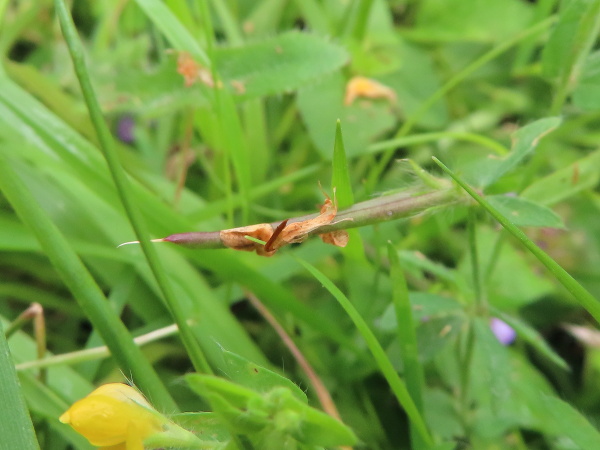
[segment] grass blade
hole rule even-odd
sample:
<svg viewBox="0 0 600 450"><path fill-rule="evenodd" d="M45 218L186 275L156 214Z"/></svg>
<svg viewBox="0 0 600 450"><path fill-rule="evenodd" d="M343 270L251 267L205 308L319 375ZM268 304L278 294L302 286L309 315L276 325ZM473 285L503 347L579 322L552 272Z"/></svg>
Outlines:
<svg viewBox="0 0 600 450"><path fill-rule="evenodd" d="M416 429L422 438L427 444L431 445L432 441L423 418L408 391L405 384L399 376L372 331L356 309L345 295L325 275L312 265L305 261L298 258L299 263L305 267L336 299L351 319L365 340L370 351L384 377L385 377L398 401L402 406Z"/></svg>
<svg viewBox="0 0 600 450"><path fill-rule="evenodd" d="M201 348L188 325L183 309L174 295L170 282L159 259L157 251L151 242L147 228L130 188L129 182L121 165L108 127L104 119L96 96L93 89L84 59L82 46L77 34L73 21L63 0L56 0L55 4L62 30L64 35L92 122L97 133L100 145L127 215L139 241L154 276L161 290L168 308L179 328L184 345L196 370L211 373L211 369Z"/></svg>
<svg viewBox="0 0 600 450"><path fill-rule="evenodd" d="M547 267L556 278L595 319L600 324L600 304L591 293L580 284L546 253L527 237L525 233L522 231L496 209L485 199L440 161L436 158L432 157L435 162L450 176L475 200L495 218L500 224L523 244L543 265Z"/></svg>
<svg viewBox="0 0 600 450"><path fill-rule="evenodd" d="M203 65L207 67L211 66L210 61L207 55L204 51L172 12L165 3L158 0L136 0L137 4L161 31L167 38L172 45L178 50L182 50L187 52L197 59Z"/></svg>
<svg viewBox="0 0 600 450"><path fill-rule="evenodd" d="M422 367L419 360L416 333L413 321L411 303L406 282L397 251L388 241L388 254L390 262L390 276L393 288L393 302L396 314L397 324L397 331L403 363L407 389L419 413L423 414L423 391L424 379ZM411 423L411 441L414 449L428 448L427 444L417 432L415 426Z"/></svg>
<svg viewBox="0 0 600 450"><path fill-rule="evenodd" d="M349 169L343 140L340 120L338 120L336 126L336 130L332 163L332 190L335 189L335 193L339 208L342 209L352 206L355 202L350 178ZM345 252L351 260L364 262L364 249L362 240L358 230L348 230L349 239Z"/></svg>
<svg viewBox="0 0 600 450"><path fill-rule="evenodd" d="M7 448L22 449L26 450L39 449L31 419L29 416L18 382L14 365L12 361L2 326L0 321L0 398L3 400L0 403L0 434L2 437L2 447Z"/></svg>

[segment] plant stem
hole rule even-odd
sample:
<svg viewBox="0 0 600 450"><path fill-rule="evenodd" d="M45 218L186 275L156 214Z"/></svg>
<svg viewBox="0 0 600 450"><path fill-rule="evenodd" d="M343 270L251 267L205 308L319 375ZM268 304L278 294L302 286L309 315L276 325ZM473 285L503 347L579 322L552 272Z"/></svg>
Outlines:
<svg viewBox="0 0 600 450"><path fill-rule="evenodd" d="M418 195L404 191L400 193L385 196L359 203L337 213L334 221L313 231L309 235L321 234L339 230L355 228L369 225L384 221L395 220L416 215L430 208L449 205L461 200L455 188L449 188ZM202 249L220 249L226 247L221 240L219 230L209 232L191 232L174 234L162 239L155 240L155 242L169 242L191 248ZM288 219L288 224L314 218L319 214L314 214ZM283 221L270 223L274 230Z"/></svg>
<svg viewBox="0 0 600 450"><path fill-rule="evenodd" d="M45 368L60 365L70 365L77 364L82 362L106 358L111 356L110 348L104 346L99 346L82 350L50 356L46 358L23 362L15 365L17 372L38 368ZM138 346L142 346L160 339L174 335L178 333L178 329L177 325L173 324L133 338L133 342Z"/></svg>

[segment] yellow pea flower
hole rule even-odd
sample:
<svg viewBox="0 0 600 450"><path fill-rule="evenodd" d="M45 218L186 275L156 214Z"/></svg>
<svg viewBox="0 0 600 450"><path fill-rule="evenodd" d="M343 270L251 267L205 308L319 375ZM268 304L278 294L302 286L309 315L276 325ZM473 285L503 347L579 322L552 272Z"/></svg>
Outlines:
<svg viewBox="0 0 600 450"><path fill-rule="evenodd" d="M155 410L137 390L127 385L120 383L111 383L99 387L86 397L74 403L59 419L63 423L68 424L85 437L91 444L105 449L144 450L144 441L148 438L157 437L168 440L173 439L191 442L196 441L195 435L179 427Z"/></svg>

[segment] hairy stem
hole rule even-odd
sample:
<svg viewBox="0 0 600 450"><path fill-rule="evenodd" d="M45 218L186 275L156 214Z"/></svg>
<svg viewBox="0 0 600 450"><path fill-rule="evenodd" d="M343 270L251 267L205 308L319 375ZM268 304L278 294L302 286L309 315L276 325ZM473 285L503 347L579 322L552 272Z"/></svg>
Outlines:
<svg viewBox="0 0 600 450"><path fill-rule="evenodd" d="M333 222L323 226L309 233L311 235L328 233L334 231L365 226L384 221L394 220L413 216L430 208L452 204L460 200L460 196L454 188L447 188L418 195L413 192L403 192L380 197L359 203L337 213ZM226 248L220 237L220 231L210 232L190 232L174 234L156 241L170 242L190 248L207 249L215 249ZM315 214L287 219L289 224L317 217L317 212ZM270 223L275 230L282 221Z"/></svg>

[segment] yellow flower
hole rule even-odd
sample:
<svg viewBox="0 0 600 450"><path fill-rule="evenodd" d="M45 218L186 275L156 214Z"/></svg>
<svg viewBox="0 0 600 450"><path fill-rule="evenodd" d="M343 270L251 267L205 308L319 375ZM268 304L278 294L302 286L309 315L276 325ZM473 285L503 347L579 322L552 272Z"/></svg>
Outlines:
<svg viewBox="0 0 600 450"><path fill-rule="evenodd" d="M156 411L137 390L127 385L119 383L112 383L101 386L86 397L74 403L59 419L63 423L68 424L89 440L92 445L114 449L143 450L144 446L143 441L151 435L162 432L169 422L167 418Z"/></svg>

